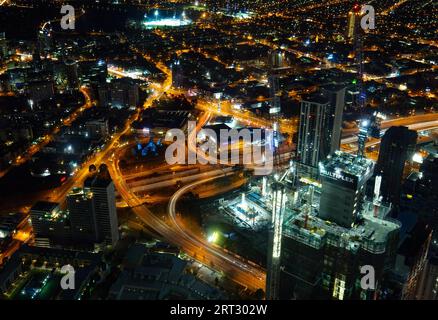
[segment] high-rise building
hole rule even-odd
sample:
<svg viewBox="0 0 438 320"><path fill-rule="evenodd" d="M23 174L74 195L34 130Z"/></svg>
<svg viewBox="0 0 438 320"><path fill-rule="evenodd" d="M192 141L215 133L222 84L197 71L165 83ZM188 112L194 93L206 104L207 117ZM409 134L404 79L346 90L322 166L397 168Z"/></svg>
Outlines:
<svg viewBox="0 0 438 320"><path fill-rule="evenodd" d="M183 69L179 60L176 60L172 65L172 86L176 88L179 88L183 86L184 82L184 78Z"/></svg>
<svg viewBox="0 0 438 320"><path fill-rule="evenodd" d="M338 151L319 165L322 182L322 187L320 203L319 216L323 219L332 221L344 227L350 227L357 219L358 215L361 210L366 191L366 183L372 175L374 164L371 160L346 153Z"/></svg>
<svg viewBox="0 0 438 320"><path fill-rule="evenodd" d="M318 163L324 160L329 155L339 149L340 143L340 133L342 122L342 116L345 100L345 88L338 86L332 85L324 87L321 92L312 95L302 101L301 102L300 122L297 151L300 176L308 176L316 179L318 175Z"/></svg>
<svg viewBox="0 0 438 320"><path fill-rule="evenodd" d="M269 112L271 116L276 117L281 111L280 91L279 78L279 71L284 65L284 53L279 50L274 50L269 53L269 74L270 96L271 100Z"/></svg>
<svg viewBox="0 0 438 320"><path fill-rule="evenodd" d="M108 120L106 119L96 119L98 120L87 121L85 124L85 128L87 136L93 139L96 138L107 138L109 134Z"/></svg>
<svg viewBox="0 0 438 320"><path fill-rule="evenodd" d="M29 98L36 106L39 102L52 98L54 95L54 87L53 82L49 81L34 81L30 83L29 82L28 89Z"/></svg>
<svg viewBox="0 0 438 320"><path fill-rule="evenodd" d="M99 60L95 61L89 61L81 62L79 67L80 83L90 85L94 84L97 85L105 83L108 73L107 67L107 63L103 60Z"/></svg>
<svg viewBox="0 0 438 320"><path fill-rule="evenodd" d="M347 39L350 43L354 42L354 39L357 34L357 29L360 28L361 13L361 9L359 5L355 5L351 11L349 11L348 16L348 25L346 35Z"/></svg>
<svg viewBox="0 0 438 320"><path fill-rule="evenodd" d="M113 107L121 108L122 107L136 107L139 102L139 88L136 82L129 78L120 78L122 79L117 79L112 82L110 87L111 95L111 103Z"/></svg>
<svg viewBox="0 0 438 320"><path fill-rule="evenodd" d="M72 236L73 240L76 242L83 242L96 243L98 240L96 218L93 195L91 191L80 188L75 188L67 195L67 204L69 212Z"/></svg>
<svg viewBox="0 0 438 320"><path fill-rule="evenodd" d="M373 210L364 211L362 221L353 227L345 228L314 215L309 215L302 212L287 220L283 228L281 288L280 299L334 299L338 300L357 299L373 299L377 297L386 273L393 267L401 224L395 221L387 220L385 216L390 209L381 205L378 210L384 214L379 217L374 217ZM373 287L361 287L361 280L364 276L361 270L370 266L373 268L375 277L373 283Z"/></svg>
<svg viewBox="0 0 438 320"><path fill-rule="evenodd" d="M412 300L419 299L420 291L424 290L423 286L426 275L426 266L428 254L430 248L432 235L432 230L428 224L421 221L417 221L411 230L407 230L402 236L402 240L397 251L396 263L393 272L395 276L390 278L400 283L394 283L395 286L400 293L400 298L404 300ZM409 228L409 224L405 219L401 219L404 220L405 229Z"/></svg>
<svg viewBox="0 0 438 320"><path fill-rule="evenodd" d="M321 137L327 133L328 129L323 127L329 107L329 103L328 99L320 95L314 95L302 101L301 102L300 120L298 142L297 152L299 167L299 176L307 175L312 177L316 177L318 173L317 168L318 163L325 158L329 154L323 154L322 150L321 141L326 140Z"/></svg>
<svg viewBox="0 0 438 320"><path fill-rule="evenodd" d="M53 44L52 29L50 25L46 25L45 28L44 28L39 31L37 36L38 40L37 46L37 50L39 54L44 56L52 50Z"/></svg>
<svg viewBox="0 0 438 320"><path fill-rule="evenodd" d="M67 80L67 84L69 89L77 89L79 85L78 71L78 67L77 62L71 59L67 59L64 63L65 67L65 71Z"/></svg>
<svg viewBox="0 0 438 320"><path fill-rule="evenodd" d="M36 203L31 209L30 212L31 222L35 236L35 244L39 246L49 247L55 242L59 242L64 243L70 241L70 229L68 212L61 210L59 203L41 201Z"/></svg>
<svg viewBox="0 0 438 320"><path fill-rule="evenodd" d="M326 123L327 127L332 129L329 134L325 136L325 141L323 141L323 152L326 153L331 154L340 149L342 123L343 115L343 111L345 107L345 97L346 87L342 85L332 84L321 87L323 95L325 95L329 100L330 105L329 116Z"/></svg>
<svg viewBox="0 0 438 320"><path fill-rule="evenodd" d="M139 87L137 83L133 80L129 78L123 78L114 80L109 84L107 83L101 83L98 88L99 105L104 106L111 104L112 107L120 108L129 107L136 107L139 102Z"/></svg>
<svg viewBox="0 0 438 320"><path fill-rule="evenodd" d="M435 154L431 153L423 161L420 168L420 172L412 172L405 181L403 190L402 205L403 207L407 207L411 212L415 212L421 220L428 224L435 232L433 233L434 241L438 244L438 160L438 153Z"/></svg>
<svg viewBox="0 0 438 320"><path fill-rule="evenodd" d="M438 244L432 244L430 248L427 256L424 270L422 271L418 285L416 298L419 300L438 300Z"/></svg>
<svg viewBox="0 0 438 320"><path fill-rule="evenodd" d="M3 59L7 56L8 52L7 42L6 37L4 32L0 32L0 58Z"/></svg>
<svg viewBox="0 0 438 320"><path fill-rule="evenodd" d="M108 106L110 102L110 93L109 86L107 83L103 83L99 85L97 90L98 92L98 100L99 106L104 107Z"/></svg>
<svg viewBox="0 0 438 320"><path fill-rule="evenodd" d="M101 175L97 175L92 177L87 178L84 184L84 192L87 193L91 192L94 205L94 210L98 237L100 242L114 245L119 240L118 225L118 221L116 209L115 192L114 182L109 178L105 178Z"/></svg>
<svg viewBox="0 0 438 320"><path fill-rule="evenodd" d="M416 132L408 129L407 127L400 126L398 127L392 127L387 130L381 140L379 155L375 171L375 175L381 176L381 184L380 193L384 201L398 207L400 203L400 198L402 182L402 178L406 160L411 156L415 150L417 136Z"/></svg>
<svg viewBox="0 0 438 320"><path fill-rule="evenodd" d="M281 299L375 299L379 294L383 280L386 274L394 265L400 227L400 223L387 217L391 209L385 205L371 203L365 199L364 184L372 174L373 161L338 151L321 165L322 187L321 194L312 191L313 186L309 187L311 198L299 196L294 209L294 213L285 218L283 228L281 290ZM360 284L365 270L372 267L375 277L372 286L364 286Z"/></svg>

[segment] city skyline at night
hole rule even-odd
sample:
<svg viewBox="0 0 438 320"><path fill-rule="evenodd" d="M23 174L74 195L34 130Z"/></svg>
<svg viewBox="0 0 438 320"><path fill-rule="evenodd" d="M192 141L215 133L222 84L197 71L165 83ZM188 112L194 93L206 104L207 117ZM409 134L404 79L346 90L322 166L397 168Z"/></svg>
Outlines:
<svg viewBox="0 0 438 320"><path fill-rule="evenodd" d="M357 1L349 0L254 0L106 0L100 1L0 0L0 292L2 300L205 300L223 301L318 300L438 300L438 214L437 209L438 181L438 6L432 1L410 0ZM206 316L210 310L174 305L169 314ZM219 309L219 314L241 314L243 305Z"/></svg>

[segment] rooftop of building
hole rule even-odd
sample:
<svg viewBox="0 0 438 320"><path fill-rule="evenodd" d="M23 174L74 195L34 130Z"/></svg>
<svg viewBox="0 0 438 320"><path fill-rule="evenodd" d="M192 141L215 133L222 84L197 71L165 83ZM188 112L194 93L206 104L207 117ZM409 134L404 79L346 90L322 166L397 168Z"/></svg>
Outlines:
<svg viewBox="0 0 438 320"><path fill-rule="evenodd" d="M72 264L75 268L75 280L76 284L75 289L69 290L61 290L57 298L70 300L79 298L83 288L83 285L89 282L90 278L102 264L102 253L95 253L79 251L50 248L37 247L33 246L23 245L20 249L16 251L4 266L0 272L0 284L3 284L10 280L12 275L19 271L24 259L35 260L46 260L48 264L58 269L55 275L48 265L44 264L45 268L34 267L30 272L21 275L31 280L35 274L39 274L50 275L51 278L56 280L60 275L59 267L65 264ZM53 293L47 296L41 291L42 296L46 299L56 299ZM57 266L56 262L60 263ZM16 292L22 292L21 290Z"/></svg>
<svg viewBox="0 0 438 320"><path fill-rule="evenodd" d="M59 203L53 202L41 201L39 201L33 205L31 209L31 211L36 211L51 212L55 210L59 207Z"/></svg>
<svg viewBox="0 0 438 320"><path fill-rule="evenodd" d="M361 178L371 173L373 169L374 165L373 161L364 157L360 157L356 155L340 151L336 151L333 155L327 157L327 159L320 163L320 167L328 171L334 172L338 171L352 175Z"/></svg>
<svg viewBox="0 0 438 320"><path fill-rule="evenodd" d="M142 118L133 124L133 128L138 129L142 129L146 128L150 129L157 128L181 128L186 123L190 116L190 111L184 110L166 110L153 108L145 110L142 114Z"/></svg>
<svg viewBox="0 0 438 320"><path fill-rule="evenodd" d="M128 251L123 263L125 269L111 288L110 293L113 298L124 300L125 299L167 299L175 295L180 298L187 299L223 298L219 290L198 279L193 275L186 272L188 262L177 257L176 255L168 253L153 253L145 245L137 243L132 246Z"/></svg>
<svg viewBox="0 0 438 320"><path fill-rule="evenodd" d="M10 214L1 215L0 218L0 240L1 238L1 231L11 232L17 229L18 226L26 219L26 215L22 213L8 213Z"/></svg>
<svg viewBox="0 0 438 320"><path fill-rule="evenodd" d="M91 198L92 198L93 193L88 190L83 189L85 188L74 187L76 188L71 189L69 193L68 192L68 196L76 197Z"/></svg>
<svg viewBox="0 0 438 320"><path fill-rule="evenodd" d="M331 83L330 84L326 84L321 86L320 89L325 90L331 92L336 92L346 88L347 87L343 84Z"/></svg>
<svg viewBox="0 0 438 320"><path fill-rule="evenodd" d="M380 215L374 216L374 204L370 202L366 202L362 214L362 219L350 228L346 228L338 225L330 221L323 220L317 216L317 211L315 210L310 214L306 216L303 210L299 210L286 221L283 229L285 235L308 245L320 249L325 243L329 237L331 240L336 239L336 245L344 247L352 251L356 251L361 248L372 253L381 253L385 252L388 238L392 232L400 229L401 224L395 220L388 218L389 208L382 205L378 205L378 211L380 211Z"/></svg>
<svg viewBox="0 0 438 320"><path fill-rule="evenodd" d="M321 92L317 92L308 95L304 97L303 98L301 102L305 102L321 104L328 104L329 102L328 98L324 96Z"/></svg>
<svg viewBox="0 0 438 320"><path fill-rule="evenodd" d="M96 175L87 178L84 183L84 187L87 187L92 188L90 187L99 188L107 188L112 182L112 180L110 178L106 177L103 175Z"/></svg>
<svg viewBox="0 0 438 320"><path fill-rule="evenodd" d="M422 149L424 149L429 155L427 156L431 158L430 159L438 158L438 141L435 143L430 143L422 147Z"/></svg>
<svg viewBox="0 0 438 320"><path fill-rule="evenodd" d="M63 223L68 220L69 212L67 211L61 210L60 207L59 203L47 202L39 202L31 208L31 215L32 217L32 212L38 211L39 212L43 212L43 215L38 214L38 219L42 220L49 221L56 223Z"/></svg>

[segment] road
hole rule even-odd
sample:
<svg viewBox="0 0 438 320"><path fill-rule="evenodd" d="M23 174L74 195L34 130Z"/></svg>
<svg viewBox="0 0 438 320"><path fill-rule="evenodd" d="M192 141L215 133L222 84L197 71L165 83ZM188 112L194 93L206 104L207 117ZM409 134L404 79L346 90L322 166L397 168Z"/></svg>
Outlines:
<svg viewBox="0 0 438 320"><path fill-rule="evenodd" d="M85 104L77 109L65 119L61 120L62 126L59 125L54 128L51 133L46 135L40 139L38 143L27 148L27 149L23 154L18 156L14 161L13 166L19 166L30 160L34 154L38 152L54 139L55 135L59 133L59 132L63 126L70 126L78 117L85 110L90 108L94 105L91 99L87 88L81 87L80 90L85 98ZM12 167L11 166L6 169L0 172L0 178L9 172Z"/></svg>
<svg viewBox="0 0 438 320"><path fill-rule="evenodd" d="M179 246L186 253L201 262L214 267L222 271L232 279L238 283L252 290L256 290L265 287L265 273L260 268L254 267L230 253L226 253L220 248L199 239L191 237L187 237L188 231L184 231L180 225L170 225L158 217L143 204L143 199L139 198L128 185L126 179L121 172L119 166L120 157L123 153L123 149L119 148L115 153L111 161L107 162L108 168L115 184L115 186L123 200L134 212L143 224L147 226L159 234L169 242ZM169 209L173 206L182 194L183 194L193 186L209 182L224 176L236 174L231 167L226 169L212 171L202 174L204 179L182 188L172 197ZM196 128L191 134L195 134L207 123L210 117L210 112L207 112L199 118ZM189 144L189 148L196 150L196 145Z"/></svg>
<svg viewBox="0 0 438 320"><path fill-rule="evenodd" d="M199 261L222 271L233 280L251 290L255 290L260 288L264 288L265 277L263 271L244 262L231 254L224 253L222 249L192 236L178 224L174 223L170 225L152 212L144 205L142 205L142 200L132 193L118 167L116 160L107 164L113 178L116 188L123 199L134 212L143 224L147 226L156 232L169 242L178 246L189 255ZM231 168L225 168L223 174L215 176L193 183L182 188L173 196L169 203L170 210L175 207L177 201L182 195L193 187L226 176L235 174ZM176 212L169 218L175 217Z"/></svg>
<svg viewBox="0 0 438 320"><path fill-rule="evenodd" d="M119 145L120 138L127 134L131 130L131 126L134 121L137 120L142 109L149 108L155 100L160 98L171 86L171 79L166 79L161 87L161 90L157 90L147 98L142 107L137 109L137 112L132 115L126 122L124 128L120 131L112 136L111 140L106 144L103 150L96 154L84 164L81 167L69 180L60 187L54 190L48 196L46 200L50 201L59 202L63 201L72 187L76 186L81 187L89 174L89 166L93 164L97 167L101 164L107 162L116 149L121 148Z"/></svg>
<svg viewBox="0 0 438 320"><path fill-rule="evenodd" d="M427 127L427 123L438 120L438 113L429 113L427 114L421 114L413 116L396 118L392 119L385 120L381 122L381 129L386 129L392 126L398 126L421 125L423 122ZM349 129L342 129L342 135L344 139L350 136L357 135L359 131L357 127ZM345 142L348 143L350 142Z"/></svg>
<svg viewBox="0 0 438 320"><path fill-rule="evenodd" d="M229 253L224 252L222 249L208 242L180 224L177 217L176 206L178 200L186 193L198 186L212 182L225 176L233 175L235 172L227 172L222 175L208 178L186 185L179 189L171 198L168 205L168 214L173 224L182 236L183 235L193 247L205 248L205 251L210 254L208 259L213 262L215 266L219 266L223 270L228 270L228 274L232 275L233 280L246 286L252 289L265 288L265 283L266 275L264 270L259 267L256 267Z"/></svg>
<svg viewBox="0 0 438 320"><path fill-rule="evenodd" d="M432 130L438 129L438 120L433 120L435 121L431 121L416 123L414 123L406 125L409 129L417 131L421 131ZM344 149L353 150L351 151L357 150L357 146L353 147L350 146L350 144L357 144L358 137L357 136L353 136L351 137L345 138L341 140L341 145L342 145ZM381 140L382 139L371 139L366 143L366 147L369 147L380 144ZM389 127L390 126L386 125L382 128L381 132L386 132L386 131Z"/></svg>

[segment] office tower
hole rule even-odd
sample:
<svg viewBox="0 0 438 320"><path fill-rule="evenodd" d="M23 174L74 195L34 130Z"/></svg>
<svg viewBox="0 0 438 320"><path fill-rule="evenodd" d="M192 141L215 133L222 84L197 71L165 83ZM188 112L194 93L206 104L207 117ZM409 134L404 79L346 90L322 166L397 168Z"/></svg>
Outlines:
<svg viewBox="0 0 438 320"><path fill-rule="evenodd" d="M33 230L36 235L47 233L46 217L56 214L59 210L59 203L49 202L38 202L30 209L30 214Z"/></svg>
<svg viewBox="0 0 438 320"><path fill-rule="evenodd" d="M319 165L322 182L322 187L320 203L319 216L323 219L334 222L341 226L348 228L357 220L358 215L361 210L366 190L366 183L372 175L374 164L371 160L346 153L338 151Z"/></svg>
<svg viewBox="0 0 438 320"><path fill-rule="evenodd" d="M392 127L387 130L382 138L380 148L378 160L376 166L375 175L380 175L382 179L380 191L384 201L398 207L400 203L400 198L403 172L406 160L411 157L415 149L417 137L417 133L405 127L399 126L401 127Z"/></svg>
<svg viewBox="0 0 438 320"><path fill-rule="evenodd" d="M91 191L80 188L75 188L67 195L67 205L69 212L71 227L72 237L75 242L83 242L96 243L98 239L94 201L94 196Z"/></svg>
<svg viewBox="0 0 438 320"><path fill-rule="evenodd" d="M0 32L0 58L5 59L8 53L8 51L7 42L6 37L4 32Z"/></svg>
<svg viewBox="0 0 438 320"><path fill-rule="evenodd" d="M299 175L314 178L318 178L318 163L324 160L330 154L339 149L340 143L340 133L342 122L342 116L345 99L345 88L339 86L332 85L323 87L321 92L309 96L301 102L300 122L299 131L297 152L299 168Z"/></svg>
<svg viewBox="0 0 438 320"><path fill-rule="evenodd" d="M137 107L137 106L139 103L139 89L138 84L132 81L128 86L127 84L127 96L126 105L129 107Z"/></svg>
<svg viewBox="0 0 438 320"><path fill-rule="evenodd" d="M357 29L360 28L361 12L361 10L360 5L355 5L351 11L349 11L348 16L348 25L347 29L346 36L348 42L353 43L356 35L357 35Z"/></svg>
<svg viewBox="0 0 438 320"><path fill-rule="evenodd" d="M110 101L110 94L109 87L107 83L103 83L98 86L98 96L99 106L105 107L109 105Z"/></svg>
<svg viewBox="0 0 438 320"><path fill-rule="evenodd" d="M320 95L313 95L302 101L301 102L300 120L298 142L297 152L300 176L309 176L313 178L316 178L318 174L317 167L318 163L328 155L323 153L322 150L321 141L326 140L321 136L327 134L328 130L323 127L327 113L326 112L329 108L329 103L328 99Z"/></svg>
<svg viewBox="0 0 438 320"><path fill-rule="evenodd" d="M118 227L118 221L116 209L115 192L114 184L110 178L102 177L102 175L98 175L87 178L84 184L84 192L86 193L90 192L94 195L92 197L94 204L94 210L98 237L100 242L113 245L119 240Z"/></svg>
<svg viewBox="0 0 438 320"><path fill-rule="evenodd" d="M407 207L410 211L414 212L418 215L419 219L430 225L435 232L433 233L434 241L438 243L438 152L435 153L431 152L423 161L420 168L420 172L412 172L405 181L403 190L404 196L402 197L403 203L403 207ZM428 150L432 151L433 147Z"/></svg>
<svg viewBox="0 0 438 320"><path fill-rule="evenodd" d="M53 81L56 89L61 92L67 89L69 84L67 78L65 65L62 61L57 63L53 63Z"/></svg>
<svg viewBox="0 0 438 320"><path fill-rule="evenodd" d="M421 300L438 300L438 244L431 244L426 260L425 267L421 273L419 283L418 283L416 299Z"/></svg>
<svg viewBox="0 0 438 320"><path fill-rule="evenodd" d="M403 236L397 252L396 263L393 271L394 275L392 279L400 283L394 283L400 293L400 298L403 300L413 300L418 299L421 291L424 291L424 282L426 274L425 274L429 249L431 248L432 230L428 224L421 221L417 221L412 229L407 229ZM409 227L409 223L406 223L406 227Z"/></svg>
<svg viewBox="0 0 438 320"><path fill-rule="evenodd" d="M51 99L54 95L54 87L53 82L49 81L34 81L30 83L29 82L28 89L29 99L32 100L35 105L44 100Z"/></svg>
<svg viewBox="0 0 438 320"><path fill-rule="evenodd" d="M65 71L67 80L67 84L69 89L77 89L79 85L78 72L78 67L77 62L71 59L67 59L64 63L65 67Z"/></svg>
<svg viewBox="0 0 438 320"><path fill-rule="evenodd" d="M99 85L105 83L108 74L107 65L104 60L98 60L96 61L89 61L81 62L78 68L79 72L80 79L80 83L90 85Z"/></svg>
<svg viewBox="0 0 438 320"><path fill-rule="evenodd" d="M269 112L271 116L276 117L281 111L280 91L279 82L279 71L284 65L284 54L279 50L274 50L269 53L269 72L268 77L269 75L270 94L271 102Z"/></svg>
<svg viewBox="0 0 438 320"><path fill-rule="evenodd" d="M31 222L35 238L35 245L40 246L48 247L57 242L64 243L69 241L71 237L68 213L60 209L59 203L40 201L33 206L30 211Z"/></svg>
<svg viewBox="0 0 438 320"><path fill-rule="evenodd" d="M110 89L111 103L113 107L121 108L124 107L136 107L139 102L139 88L136 82L129 78L123 78L114 80L111 84Z"/></svg>
<svg viewBox="0 0 438 320"><path fill-rule="evenodd" d="M183 69L179 60L177 60L173 63L172 64L172 69L171 67L172 73L172 86L176 88L180 88L183 86L184 82L184 78Z"/></svg>
<svg viewBox="0 0 438 320"><path fill-rule="evenodd" d="M329 116L327 119L325 126L332 129L328 134L324 136L325 140L321 142L323 143L322 149L325 154L332 154L336 151L340 149L341 134L342 128L343 111L345 107L345 97L346 87L342 85L331 84L321 87L323 95L327 97L330 103Z"/></svg>
<svg viewBox="0 0 438 320"><path fill-rule="evenodd" d="M99 139L102 138L107 138L109 134L108 120L104 119L99 119L97 120L87 121L85 124L86 135L90 138L94 139L95 138Z"/></svg>
<svg viewBox="0 0 438 320"><path fill-rule="evenodd" d="M38 54L44 56L52 50L53 44L52 29L50 25L47 25L39 31L37 36L38 40L37 46Z"/></svg>

